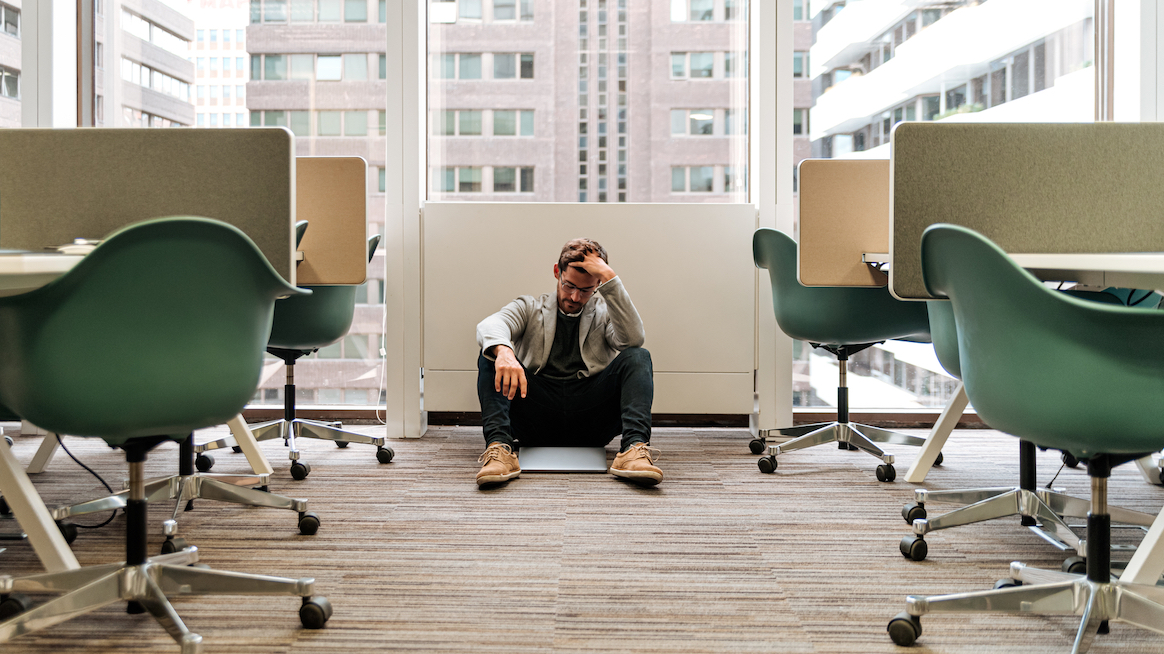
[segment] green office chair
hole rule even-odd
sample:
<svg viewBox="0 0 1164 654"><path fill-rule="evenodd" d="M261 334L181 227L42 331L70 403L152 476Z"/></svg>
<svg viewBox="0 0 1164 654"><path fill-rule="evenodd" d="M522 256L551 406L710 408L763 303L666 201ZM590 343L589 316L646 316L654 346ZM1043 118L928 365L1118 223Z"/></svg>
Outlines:
<svg viewBox="0 0 1164 654"><path fill-rule="evenodd" d="M295 443L297 436L333 441L341 448L353 442L377 446L376 457L380 463L389 463L395 454L383 437L374 437L342 429L342 423L310 420L296 417L294 371L295 361L341 339L348 331L353 320L356 286L343 286L311 286L312 295L285 299L276 303L272 331L266 351L284 360L286 373L284 419L253 425L251 429L257 441L282 438L289 447L290 471L294 479L303 480L310 472L310 464L299 461L300 453ZM194 446L199 455L195 462L199 470L207 471L214 465L214 459L203 452L236 445L232 436ZM377 234L368 240L367 257L370 262L380 240Z"/></svg>
<svg viewBox="0 0 1164 654"><path fill-rule="evenodd" d="M776 319L781 329L792 338L808 341L813 347L823 349L837 356L839 365L838 412L836 421L765 431L751 442L751 452L758 454L767 449L769 454L758 460L758 468L766 474L775 471L779 454L836 441L841 449L860 449L884 461L876 470L878 480L887 482L896 479L893 455L883 452L874 442L921 446L924 439L849 421L847 377L847 360L850 355L887 340L896 339L929 342L928 318L924 304L898 301L884 288L805 287L797 280L797 247L792 238L776 230L761 228L754 233L753 253L756 266L769 270ZM792 438L784 443L769 447L765 439L770 436Z"/></svg>
<svg viewBox="0 0 1164 654"><path fill-rule="evenodd" d="M1064 570L1079 570L1083 567L1082 557L1086 555L1085 544L1067 525L1063 517L1086 518L1091 504L1086 500L1037 486L1036 445L1026 440L1019 440L1019 485L1015 487L999 487L934 491L916 488L914 501L902 507L902 516L913 528L915 534L901 538L898 549L904 557L917 561L924 560L929 552L925 535L931 532L1011 516L1020 516L1020 523L1058 549L1075 551L1079 555L1064 562ZM950 375L961 380L961 370L954 310L951 301L927 301L932 340L939 362ZM1109 513L1116 522L1150 527L1155 515L1110 506ZM1125 304L1129 294L1120 292L1128 289L1111 289L1111 292L1075 292L1069 294L1086 300L1111 304ZM928 518L926 503L957 503L965 505L935 518Z"/></svg>
<svg viewBox="0 0 1164 654"><path fill-rule="evenodd" d="M313 581L192 568L199 558L196 547L153 558L148 557L143 463L149 450L164 442L183 439L194 430L222 423L238 414L258 384L275 298L306 293L282 281L251 240L231 225L203 218L164 218L139 223L116 232L64 276L36 291L0 300L0 398L19 415L52 432L100 438L125 452L129 468L129 497L126 504L126 561L20 578L0 575L0 643L113 603L127 600L129 613L150 612L188 654L200 651L201 637L189 631L168 601L167 595L285 595L301 597L300 618L305 627L321 628L332 612L326 599L313 596ZM34 608L24 593L52 593L61 595Z"/></svg>
<svg viewBox="0 0 1164 654"><path fill-rule="evenodd" d="M1002 580L994 590L931 597L909 596L906 611L892 619L887 628L895 644L910 645L921 635L920 616L931 613L1002 612L1078 615L1082 617L1072 652L1086 652L1096 633L1114 619L1164 634L1164 588L1112 580L1110 572L1110 522L1106 484L1112 467L1164 447L1164 313L1084 301L1052 291L1011 261L998 247L972 230L952 225L933 225L922 234L921 251L927 291L951 299L956 318L961 370L969 398L986 424L1043 447L1064 450L1086 463L1091 482L1091 510L1087 519L1085 575L1030 569L1017 562L1011 565L1012 578Z"/></svg>

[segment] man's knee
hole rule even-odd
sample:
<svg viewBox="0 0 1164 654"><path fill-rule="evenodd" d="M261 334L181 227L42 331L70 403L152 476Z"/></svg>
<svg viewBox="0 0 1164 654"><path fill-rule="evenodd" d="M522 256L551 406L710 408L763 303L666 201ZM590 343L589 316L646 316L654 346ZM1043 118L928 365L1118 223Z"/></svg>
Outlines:
<svg viewBox="0 0 1164 654"><path fill-rule="evenodd" d="M629 365L640 366L644 366L651 370L652 363L651 356L648 350L642 347L630 347L620 352L617 358L622 359Z"/></svg>

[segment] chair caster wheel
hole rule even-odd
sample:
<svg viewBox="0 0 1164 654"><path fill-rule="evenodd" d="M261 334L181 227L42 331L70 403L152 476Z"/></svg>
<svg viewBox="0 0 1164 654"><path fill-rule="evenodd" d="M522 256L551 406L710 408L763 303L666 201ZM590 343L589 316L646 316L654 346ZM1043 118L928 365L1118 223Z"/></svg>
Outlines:
<svg viewBox="0 0 1164 654"><path fill-rule="evenodd" d="M57 521L56 524L67 544L71 544L78 538L78 529L75 524L59 521Z"/></svg>
<svg viewBox="0 0 1164 654"><path fill-rule="evenodd" d="M886 627L891 639L896 645L903 646L912 646L922 634L922 630L920 619L903 611L893 618Z"/></svg>
<svg viewBox="0 0 1164 654"><path fill-rule="evenodd" d="M299 611L301 623L305 628L312 629L322 629L332 614L332 607L329 601L323 596L314 596L309 598L303 598L303 603Z"/></svg>
<svg viewBox="0 0 1164 654"><path fill-rule="evenodd" d="M994 585L994 590L999 590L1007 588L1019 587L1023 585L1022 581L1011 578L1004 578L998 580Z"/></svg>
<svg viewBox="0 0 1164 654"><path fill-rule="evenodd" d="M11 515L11 510L9 506L4 498L0 496L0 515Z"/></svg>
<svg viewBox="0 0 1164 654"><path fill-rule="evenodd" d="M915 561L921 561L925 559L928 553L928 545L924 539L916 535L911 535L902 538L899 544L899 550L905 558Z"/></svg>
<svg viewBox="0 0 1164 654"><path fill-rule="evenodd" d="M379 463L384 464L391 462L394 456L394 452L391 448L379 447L376 453L376 457Z"/></svg>
<svg viewBox="0 0 1164 654"><path fill-rule="evenodd" d="M161 554L170 554L184 550L188 545L187 541L181 537L167 537L161 547Z"/></svg>
<svg viewBox="0 0 1164 654"><path fill-rule="evenodd" d="M310 512L300 514L299 518L298 527L301 535L315 535L320 527L320 520L317 514Z"/></svg>
<svg viewBox="0 0 1164 654"><path fill-rule="evenodd" d="M205 454L199 454L195 460L195 466L199 472L208 472L213 468L215 461L211 455Z"/></svg>
<svg viewBox="0 0 1164 654"><path fill-rule="evenodd" d="M942 452L939 452L934 462L933 466L941 466L944 461L944 456Z"/></svg>
<svg viewBox="0 0 1164 654"><path fill-rule="evenodd" d="M346 441L335 441L336 446L339 448L343 449L348 447L350 443Z"/></svg>
<svg viewBox="0 0 1164 654"><path fill-rule="evenodd" d="M749 449L752 454L760 455L766 451L767 447L765 439L761 438L755 438L749 442Z"/></svg>
<svg viewBox="0 0 1164 654"><path fill-rule="evenodd" d="M1065 560L1061 566L1061 570L1064 572L1074 574L1086 574L1087 569L1085 557L1073 556Z"/></svg>
<svg viewBox="0 0 1164 654"><path fill-rule="evenodd" d="M844 441L837 441L837 448L840 450L857 450L856 446L854 446Z"/></svg>
<svg viewBox="0 0 1164 654"><path fill-rule="evenodd" d="M5 435L4 440L9 447L12 447L14 444L14 440L9 436Z"/></svg>
<svg viewBox="0 0 1164 654"><path fill-rule="evenodd" d="M27 611L32 607L32 601L28 596L18 593L11 593L13 594L0 595L0 621L3 621Z"/></svg>
<svg viewBox="0 0 1164 654"><path fill-rule="evenodd" d="M892 464L882 464L877 466L876 471L876 476L879 482L893 482L896 478L896 471Z"/></svg>
<svg viewBox="0 0 1164 654"><path fill-rule="evenodd" d="M760 458L757 462L758 467L761 472L766 474L773 473L778 466L777 460L775 456L769 455Z"/></svg>
<svg viewBox="0 0 1164 654"><path fill-rule="evenodd" d="M1070 468L1077 468L1080 462L1079 459L1068 452L1062 452L1061 457L1060 457L1063 464Z"/></svg>
<svg viewBox="0 0 1164 654"><path fill-rule="evenodd" d="M915 520L927 518L927 512L923 503L908 503L903 506L901 513L903 518L907 524L912 525Z"/></svg>
<svg viewBox="0 0 1164 654"><path fill-rule="evenodd" d="M241 453L243 449L239 446L236 445L231 447L233 453Z"/></svg>
<svg viewBox="0 0 1164 654"><path fill-rule="evenodd" d="M296 480L304 480L309 474L311 469L309 464L296 461L292 463L290 470L292 477Z"/></svg>

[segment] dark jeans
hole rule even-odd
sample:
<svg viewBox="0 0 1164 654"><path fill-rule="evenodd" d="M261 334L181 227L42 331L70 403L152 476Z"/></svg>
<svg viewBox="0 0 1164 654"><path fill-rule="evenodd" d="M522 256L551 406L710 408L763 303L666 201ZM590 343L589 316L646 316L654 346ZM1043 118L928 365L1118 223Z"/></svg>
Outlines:
<svg viewBox="0 0 1164 654"><path fill-rule="evenodd" d="M554 380L527 373L527 395L523 400L518 393L511 401L495 389L495 370L493 362L479 354L478 394L481 406L483 431L487 444L499 442L515 446L604 447L617 435L622 434L620 452L637 443L650 441L651 409L653 401L653 369L649 351L636 347L624 350L601 372L590 377L565 380Z"/></svg>

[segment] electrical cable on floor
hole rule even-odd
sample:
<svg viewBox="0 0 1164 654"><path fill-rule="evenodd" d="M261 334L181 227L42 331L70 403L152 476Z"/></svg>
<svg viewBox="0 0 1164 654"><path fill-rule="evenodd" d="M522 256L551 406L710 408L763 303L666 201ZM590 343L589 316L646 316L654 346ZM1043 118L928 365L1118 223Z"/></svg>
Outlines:
<svg viewBox="0 0 1164 654"><path fill-rule="evenodd" d="M76 458L65 445L59 434L53 434L63 451L76 463L96 478L110 494L114 494L112 488L106 483L104 479L88 466ZM114 509L109 517L102 523L95 525L86 525L74 523L77 528L96 529L106 526L116 518L118 509Z"/></svg>
<svg viewBox="0 0 1164 654"><path fill-rule="evenodd" d="M1066 463L1063 463L1052 479L1046 484L1046 489L1052 489L1052 485L1059 475L1063 470L1063 469L1067 467Z"/></svg>

